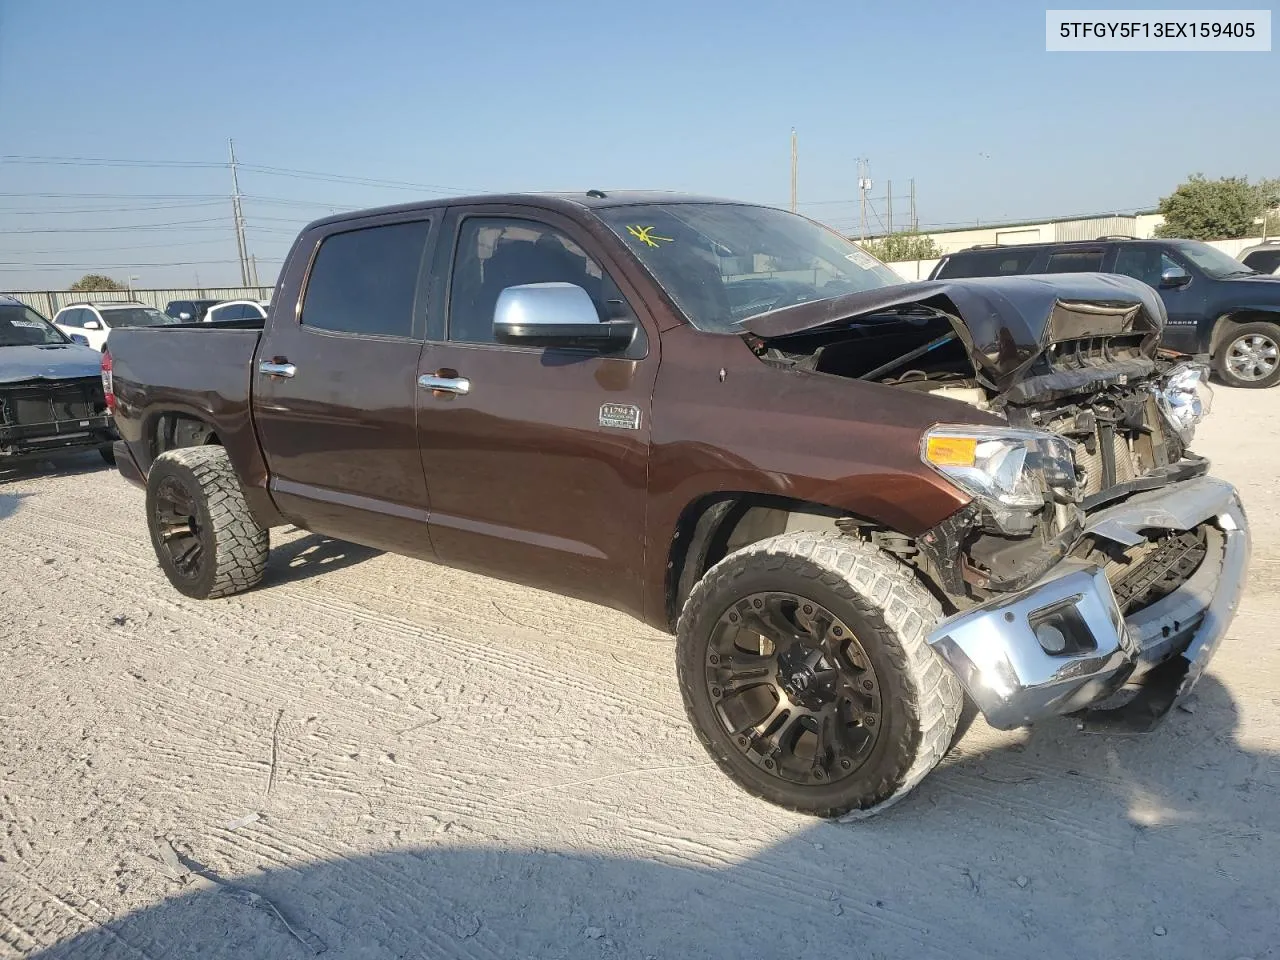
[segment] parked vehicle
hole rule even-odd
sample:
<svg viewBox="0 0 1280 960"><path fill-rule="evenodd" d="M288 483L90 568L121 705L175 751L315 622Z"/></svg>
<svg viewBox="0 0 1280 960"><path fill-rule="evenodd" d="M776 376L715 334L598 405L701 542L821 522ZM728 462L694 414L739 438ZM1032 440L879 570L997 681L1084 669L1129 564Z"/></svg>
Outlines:
<svg viewBox="0 0 1280 960"><path fill-rule="evenodd" d="M1099 240L1010 246L984 245L943 256L930 274L930 279L1100 271L1136 277L1157 290L1168 314L1162 345L1184 354L1210 354L1213 370L1224 383L1236 387L1264 388L1280 383L1280 277L1265 276L1207 244L1190 240L1138 240L1127 238L1103 238Z"/></svg>
<svg viewBox="0 0 1280 960"><path fill-rule="evenodd" d="M99 370L100 354L73 342L32 308L11 297L0 295L0 467L14 462L84 449L96 448L109 463L114 461L113 443L118 437L106 407Z"/></svg>
<svg viewBox="0 0 1280 960"><path fill-rule="evenodd" d="M204 322L222 322L234 320L262 320L267 316L267 303L253 300L233 300L216 304L208 309L203 318Z"/></svg>
<svg viewBox="0 0 1280 960"><path fill-rule="evenodd" d="M675 634L679 682L692 725L720 768L750 792L789 808L825 816L882 809L912 788L950 748L966 691L993 725L1009 729L1068 712L1100 725L1148 726L1196 683L1231 621L1247 570L1250 536L1236 491L1187 448L1211 397L1203 367L1158 355L1163 312L1154 290L1131 277L1092 275L906 283L846 239L803 217L764 207L670 195L592 193L443 200L335 216L307 226L291 247L266 321L118 331L103 358L104 385L123 439L116 446L120 473L146 490L146 516L158 561L174 588L192 598L226 597L258 585L267 564L270 527L287 524L605 605Z"/></svg>
<svg viewBox="0 0 1280 960"><path fill-rule="evenodd" d="M1241 251L1238 258L1243 264L1261 274L1280 275L1280 239L1271 239L1248 247Z"/></svg>
<svg viewBox="0 0 1280 960"><path fill-rule="evenodd" d="M170 301L166 306L164 312L176 320L184 322L203 321L209 309L223 301L216 299L195 299L193 300L180 300Z"/></svg>
<svg viewBox="0 0 1280 960"><path fill-rule="evenodd" d="M175 324L180 322L148 305L136 302L86 302L66 305L54 317L54 325L75 342L100 351L104 349L110 332L113 328Z"/></svg>

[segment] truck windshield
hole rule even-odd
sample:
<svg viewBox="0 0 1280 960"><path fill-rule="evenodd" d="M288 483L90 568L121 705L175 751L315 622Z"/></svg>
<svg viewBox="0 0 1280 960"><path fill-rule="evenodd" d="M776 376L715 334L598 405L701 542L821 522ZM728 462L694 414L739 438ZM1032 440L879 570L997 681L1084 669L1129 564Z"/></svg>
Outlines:
<svg viewBox="0 0 1280 960"><path fill-rule="evenodd" d="M1212 278L1221 279L1230 276L1238 276L1253 275L1255 271L1238 260L1217 249L1198 241L1185 241L1174 244L1174 248Z"/></svg>
<svg viewBox="0 0 1280 960"><path fill-rule="evenodd" d="M0 347L57 345L71 342L65 336L31 308L24 305L0 304Z"/></svg>
<svg viewBox="0 0 1280 960"><path fill-rule="evenodd" d="M117 308L102 311L108 326L114 328L134 327L176 323L180 321L154 308Z"/></svg>
<svg viewBox="0 0 1280 960"><path fill-rule="evenodd" d="M747 317L791 305L903 283L895 273L844 237L805 218L772 208L737 204L684 202L667 204L641 204L598 209L599 217L626 243L699 331L736 334Z"/></svg>

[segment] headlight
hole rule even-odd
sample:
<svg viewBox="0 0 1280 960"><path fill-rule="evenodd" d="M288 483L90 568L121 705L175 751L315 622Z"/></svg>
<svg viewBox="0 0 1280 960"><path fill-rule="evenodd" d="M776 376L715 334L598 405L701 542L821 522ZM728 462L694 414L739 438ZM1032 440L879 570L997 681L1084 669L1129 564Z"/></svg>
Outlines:
<svg viewBox="0 0 1280 960"><path fill-rule="evenodd" d="M1207 367L1198 363L1182 363L1172 368L1153 389L1161 411L1185 444L1189 444L1193 437L1196 425L1208 415L1212 406L1213 392L1208 383L1209 373Z"/></svg>
<svg viewBox="0 0 1280 960"><path fill-rule="evenodd" d="M1048 503L1071 504L1080 500L1072 450L1068 441L1052 433L1017 428L939 425L924 434L921 453L923 461L984 505L1002 530L1011 534L1028 532L1034 527L1035 517Z"/></svg>

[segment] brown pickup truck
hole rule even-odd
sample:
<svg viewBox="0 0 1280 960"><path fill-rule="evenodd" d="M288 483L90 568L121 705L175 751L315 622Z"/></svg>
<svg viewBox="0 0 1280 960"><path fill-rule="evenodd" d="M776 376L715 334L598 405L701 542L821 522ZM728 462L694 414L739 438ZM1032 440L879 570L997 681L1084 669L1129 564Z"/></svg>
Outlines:
<svg viewBox="0 0 1280 960"><path fill-rule="evenodd" d="M203 599L251 589L264 575L271 527L286 524L603 604L675 634L678 675L688 714L708 751L727 775L763 799L824 816L878 811L912 788L949 750L967 694L993 726L1013 729L1049 715L1078 714L1086 723L1149 729L1199 678L1234 613L1248 566L1249 536L1237 493L1187 447L1210 399L1203 365L1157 351L1165 313L1153 289L1127 277L1085 274L907 283L841 236L805 218L762 206L673 195L596 192L441 200L330 217L304 228L286 259L267 320L117 330L103 359L104 387L122 438L115 448L120 472L146 489L146 514L159 564L179 592Z"/></svg>

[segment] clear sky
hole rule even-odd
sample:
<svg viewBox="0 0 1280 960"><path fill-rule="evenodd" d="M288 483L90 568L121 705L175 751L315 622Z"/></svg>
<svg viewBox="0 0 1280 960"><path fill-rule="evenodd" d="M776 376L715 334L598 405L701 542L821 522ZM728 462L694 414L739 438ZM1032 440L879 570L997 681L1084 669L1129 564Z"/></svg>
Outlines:
<svg viewBox="0 0 1280 960"><path fill-rule="evenodd" d="M875 210L884 218L885 181L892 180L897 221L905 217L908 180L915 179L921 225L972 223L1151 207L1187 174L1280 176L1280 54L1051 54L1044 51L1045 5L1022 2L702 2L579 0L449 3L402 0L228 0L201 4L144 0L0 0L0 155L192 162L211 166L118 166L0 161L0 290L58 287L93 269L147 286L238 282L225 163L228 136L236 139L250 243L268 283L299 225L328 211L462 191L639 188L684 190L787 205L791 127L798 131L800 211L846 230L857 228L856 157L869 158ZM400 188L268 173L252 165L417 184Z"/></svg>

